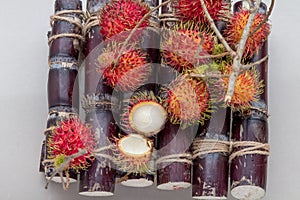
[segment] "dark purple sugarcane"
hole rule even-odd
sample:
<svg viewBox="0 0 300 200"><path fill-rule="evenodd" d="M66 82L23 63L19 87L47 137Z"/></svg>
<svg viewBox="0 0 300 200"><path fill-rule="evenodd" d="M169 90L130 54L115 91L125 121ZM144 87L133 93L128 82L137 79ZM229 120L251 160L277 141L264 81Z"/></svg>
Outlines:
<svg viewBox="0 0 300 200"><path fill-rule="evenodd" d="M114 193L115 187L116 173L116 169L112 161L109 159L96 155L96 158L89 169L80 173L80 183L79 194L86 196L112 196ZM111 110L106 110L107 108L106 106L102 107L100 106L96 108L90 108L86 116L86 123L90 124L93 127L94 131L99 133L99 137L98 141L99 143L98 148L104 147L110 145L110 141L109 139L116 136L118 132L116 128L115 122ZM106 150L101 152L101 154L105 154L110 156L114 156L111 150Z"/></svg>
<svg viewBox="0 0 300 200"><path fill-rule="evenodd" d="M235 157L231 162L231 192L233 196L239 199L243 199L246 195L250 199L260 199L264 196L266 191L268 151L264 148L258 149L255 150L263 153L256 153ZM232 136L233 142L248 141L256 142L259 144L268 144L268 110L267 106L268 100L268 93L267 89L268 83L267 79L268 73L268 64L266 60L265 62L255 66L256 70L260 73L260 80L264 80L264 91L260 96L259 101L251 104L251 108L249 111L241 113L234 113L233 121ZM268 55L268 44L266 40L263 46L252 59L252 62L258 61ZM262 3L259 12L265 14L267 9L266 5ZM232 149L234 153L239 151L247 147L237 147ZM241 6L242 2L238 2L234 7L237 11Z"/></svg>
<svg viewBox="0 0 300 200"><path fill-rule="evenodd" d="M98 57L103 49L99 45L103 40L103 38L99 32L100 28L97 21L97 16L100 9L104 6L107 1L101 0L87 0L87 10L91 18L86 24L87 29L85 31L85 36L86 40L85 51L85 101L83 101L83 106L86 112L86 123L91 125L95 132L99 143L98 148L102 148L110 145L110 139L117 136L117 129L112 110L116 110L112 108L112 97L113 89L105 83L97 72L98 64ZM79 194L86 196L113 196L115 188L116 170L112 160L96 154L96 158L87 171L82 171L80 174L80 179ZM108 149L99 153L109 156L113 155L112 149ZM93 26L89 26L89 23L96 21Z"/></svg>
<svg viewBox="0 0 300 200"><path fill-rule="evenodd" d="M100 54L102 49L99 45L103 42L103 38L101 34L100 35L100 30L99 23L95 23L93 24L95 25L90 26L86 31L85 29L85 37L86 39L84 51L85 53L85 94L94 94L98 85L100 78L100 77L96 70L99 66L98 65L98 58ZM110 1L107 0L88 0L87 3L87 10L90 16L90 20L87 21L86 26L93 23L94 22L98 22L98 16L97 18L98 13L103 6L108 2Z"/></svg>
<svg viewBox="0 0 300 200"><path fill-rule="evenodd" d="M197 156L193 161L193 181L192 194L193 198L198 199L227 199L228 183L228 158L229 144L227 150L228 151L213 153L208 153L204 155ZM200 126L198 132L197 140L216 140L216 144L219 141L224 141L228 142L229 137L230 125L230 109L219 106L212 114L211 119L207 120L204 126ZM193 148L201 148L201 146L196 146ZM211 142L212 148L214 148L214 144Z"/></svg>
<svg viewBox="0 0 300 200"><path fill-rule="evenodd" d="M82 12L82 5L80 0L56 0L55 5L55 15L51 17L52 21L51 24L53 29L48 33L49 43L49 65L48 90L49 117L47 124L47 129L56 126L59 120L68 113L74 113L74 107L77 108L76 92L74 92L77 88L75 82L77 74L80 50L82 39L81 33L82 25L81 26L82 18L81 16ZM49 136L49 131L46 131L46 141L44 155L41 159L42 162L50 156L47 152L47 139ZM51 167L43 166L46 168L40 169L46 173L46 177L50 177L55 170ZM73 180L77 180L77 175L74 171L70 171L71 182ZM60 177L56 179L60 182ZM56 180L55 176L54 180Z"/></svg>
<svg viewBox="0 0 300 200"><path fill-rule="evenodd" d="M164 34L163 31L167 31L170 29L172 29L179 20L179 19L175 17L175 10L173 7L172 3L169 4L161 7L159 11L159 17L161 21L161 23L160 25L162 29L162 35ZM177 72L172 68L168 66L166 66L160 65L162 66L157 69L158 73L157 75L158 79L158 82L161 84L168 84L173 81L176 77ZM166 0L162 0L162 3L168 1ZM160 50L163 51L163 49Z"/></svg>
<svg viewBox="0 0 300 200"><path fill-rule="evenodd" d="M157 163L160 158L171 155L186 154L190 154L190 146L195 135L196 128L192 126L184 129L180 128L180 125L175 125L169 122L167 122L164 129L158 134L157 139L158 156ZM178 162L160 162L156 164L157 170L157 185L158 189L167 190L173 190L184 189L190 187L191 183L191 162ZM192 161L191 160L190 156L183 156L175 159L179 160L183 159Z"/></svg>

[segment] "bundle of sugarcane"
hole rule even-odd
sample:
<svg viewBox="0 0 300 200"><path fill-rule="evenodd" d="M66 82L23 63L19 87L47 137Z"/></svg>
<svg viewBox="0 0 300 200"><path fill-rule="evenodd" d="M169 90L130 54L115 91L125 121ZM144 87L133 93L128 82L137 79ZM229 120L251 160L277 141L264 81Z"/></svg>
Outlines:
<svg viewBox="0 0 300 200"><path fill-rule="evenodd" d="M48 90L49 117L47 124L47 130L45 131L46 139L44 147L44 151L41 159L44 167L41 171L45 171L47 178L57 182L73 182L77 180L77 174L75 165L67 169L61 170L61 177L56 176L57 168L56 163L61 155L68 156L73 153L66 150L56 151L54 150L55 142L58 137L57 127L61 126L64 121L73 120L74 116L76 119L78 108L78 101L75 95L78 95L76 83L76 78L79 66L79 56L81 45L83 40L82 33L82 6L80 0L56 0L55 5L55 14L51 18L52 31L48 32L49 48L49 67Z"/></svg>

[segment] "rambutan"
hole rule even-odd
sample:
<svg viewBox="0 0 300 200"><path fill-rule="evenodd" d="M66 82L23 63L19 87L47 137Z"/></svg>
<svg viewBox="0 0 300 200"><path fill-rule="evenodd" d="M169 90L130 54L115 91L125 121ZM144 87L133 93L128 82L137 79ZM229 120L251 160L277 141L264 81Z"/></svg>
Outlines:
<svg viewBox="0 0 300 200"><path fill-rule="evenodd" d="M124 136L120 139L116 139L116 147L117 151L115 151L115 158L116 158L115 162L117 165L120 171L125 171L128 173L152 173L152 170L150 164L151 157L153 150L153 145L154 147L153 141L141 135L137 134L130 134L126 136Z"/></svg>
<svg viewBox="0 0 300 200"><path fill-rule="evenodd" d="M181 75L174 80L167 88L163 90L161 95L163 100L163 105L167 111L170 119L171 123L178 124L182 123L188 125L193 124L199 122L201 123L208 117L207 112L209 112L210 104L210 96L207 85L202 79L194 78L189 78L188 75Z"/></svg>
<svg viewBox="0 0 300 200"><path fill-rule="evenodd" d="M255 69L251 69L240 74L237 78L234 89L234 93L231 100L230 105L233 109L241 110L249 108L251 102L257 102L260 94L262 94L263 90L263 82L259 80L259 74ZM224 77L222 80L222 85L221 90L218 94L222 94L221 101L224 101L226 91L227 91L229 80L229 76L231 69L229 68L225 73L229 75Z"/></svg>
<svg viewBox="0 0 300 200"><path fill-rule="evenodd" d="M167 31L164 35L161 45L162 52L162 56L165 64L175 69L180 72L193 68L198 65L205 63L208 60L202 59L200 57L211 53L213 49L214 43L214 38L211 33L206 33L205 31L201 31L200 28L190 23L186 23L175 27L175 31Z"/></svg>
<svg viewBox="0 0 300 200"><path fill-rule="evenodd" d="M113 43L112 45L108 45L106 49L104 49L102 54L98 58L99 64L100 66L98 70L99 73L108 84L113 88L119 91L125 92L132 91L141 86L147 79L152 70L151 66L148 62L146 57L146 53L139 49L135 49L130 46L125 50L118 60L117 59L121 48L121 44L117 44Z"/></svg>
<svg viewBox="0 0 300 200"><path fill-rule="evenodd" d="M176 11L176 15L184 22L192 20L193 21L203 23L207 22L204 11L202 8L201 3L199 0L177 0L174 2L174 6ZM229 11L229 7L227 3L223 0L204 0L206 6L211 16L214 20L219 20L221 15L222 16L224 12Z"/></svg>
<svg viewBox="0 0 300 200"><path fill-rule="evenodd" d="M88 153L74 159L69 163L68 169L73 169L78 171L80 169L86 169L89 165L89 163L93 158L91 154L96 146L97 142L92 132L91 128L90 128L79 120L76 116L72 116L68 118L63 118L53 129L49 135L47 144L48 148L47 150L49 155L49 159L53 159L54 167L59 167L59 165L63 163L65 157L70 156L77 153L81 149L87 149Z"/></svg>
<svg viewBox="0 0 300 200"><path fill-rule="evenodd" d="M152 136L158 133L163 127L165 123L167 117L167 113L163 107L160 103L159 99L156 97L152 91L146 91L142 92L138 92L132 95L128 102L128 103L125 107L121 122L122 128L126 133L131 133L135 132L141 134L145 136Z"/></svg>
<svg viewBox="0 0 300 200"><path fill-rule="evenodd" d="M149 6L146 4L136 0L113 0L108 3L101 9L99 19L99 26L101 27L100 32L104 38L109 38L117 34L127 31L132 30L140 21L150 10ZM147 19L142 22L139 28L146 27L150 24L150 15Z"/></svg>
<svg viewBox="0 0 300 200"><path fill-rule="evenodd" d="M242 11L235 13L233 17L232 17L225 30L224 29L224 34L226 38L230 45L234 47L238 44L242 36L243 30L244 29L246 25L250 15L250 11L248 10L242 10ZM244 57L252 57L261 47L266 40L270 32L270 24L266 23L264 23L253 35L249 37L246 43L244 53ZM254 31L260 24L264 19L265 17L263 14L257 13L253 21L253 23L251 27L250 32Z"/></svg>

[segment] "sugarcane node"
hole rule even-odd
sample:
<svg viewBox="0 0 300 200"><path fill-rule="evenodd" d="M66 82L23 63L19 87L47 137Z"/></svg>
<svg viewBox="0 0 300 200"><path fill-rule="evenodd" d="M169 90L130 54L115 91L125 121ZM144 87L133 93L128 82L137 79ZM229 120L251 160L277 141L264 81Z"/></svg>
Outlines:
<svg viewBox="0 0 300 200"><path fill-rule="evenodd" d="M117 109L119 109L119 105L116 104L117 100L115 97L109 94L102 94L96 93L98 94L93 93L95 94L89 94L85 96L83 96L81 100L82 106L82 108L88 113L97 110L109 111Z"/></svg>

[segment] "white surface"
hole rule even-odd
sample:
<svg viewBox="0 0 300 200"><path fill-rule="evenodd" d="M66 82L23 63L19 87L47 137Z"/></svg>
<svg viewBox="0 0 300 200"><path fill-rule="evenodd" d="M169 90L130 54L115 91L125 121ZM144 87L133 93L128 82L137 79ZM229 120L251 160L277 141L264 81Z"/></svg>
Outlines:
<svg viewBox="0 0 300 200"><path fill-rule="evenodd" d="M0 12L0 56L1 60L0 87L0 106L1 114L0 143L1 165L0 200L29 200L33 199L54 200L83 200L88 199L77 194L77 185L71 185L70 191L64 192L59 184L50 184L49 190L44 189L45 180L38 170L41 143L45 126L47 115L46 82L47 78L47 59L48 51L46 34L49 29L49 17L53 11L53 0L31 0L23 1L1 1ZM299 8L300 2L295 0L277 0L272 19L273 27L269 45L270 49L269 78L270 133L271 153L269 161L268 186L265 200L299 199L300 177L300 144L299 116L300 108L300 68L299 64L300 16ZM127 200L164 200L168 199L177 200L192 200L190 189L186 191L173 191L169 192L157 190L154 186L148 189L140 189L117 186L115 197L102 199Z"/></svg>
<svg viewBox="0 0 300 200"><path fill-rule="evenodd" d="M153 181L142 178L138 179L131 179L124 181L121 182L121 185L129 187L142 188L149 187L153 185Z"/></svg>
<svg viewBox="0 0 300 200"><path fill-rule="evenodd" d="M265 190L260 187L255 186L251 186L247 185L249 186L240 186L236 187L231 190L231 195L237 199L258 200L264 197L265 195Z"/></svg>

